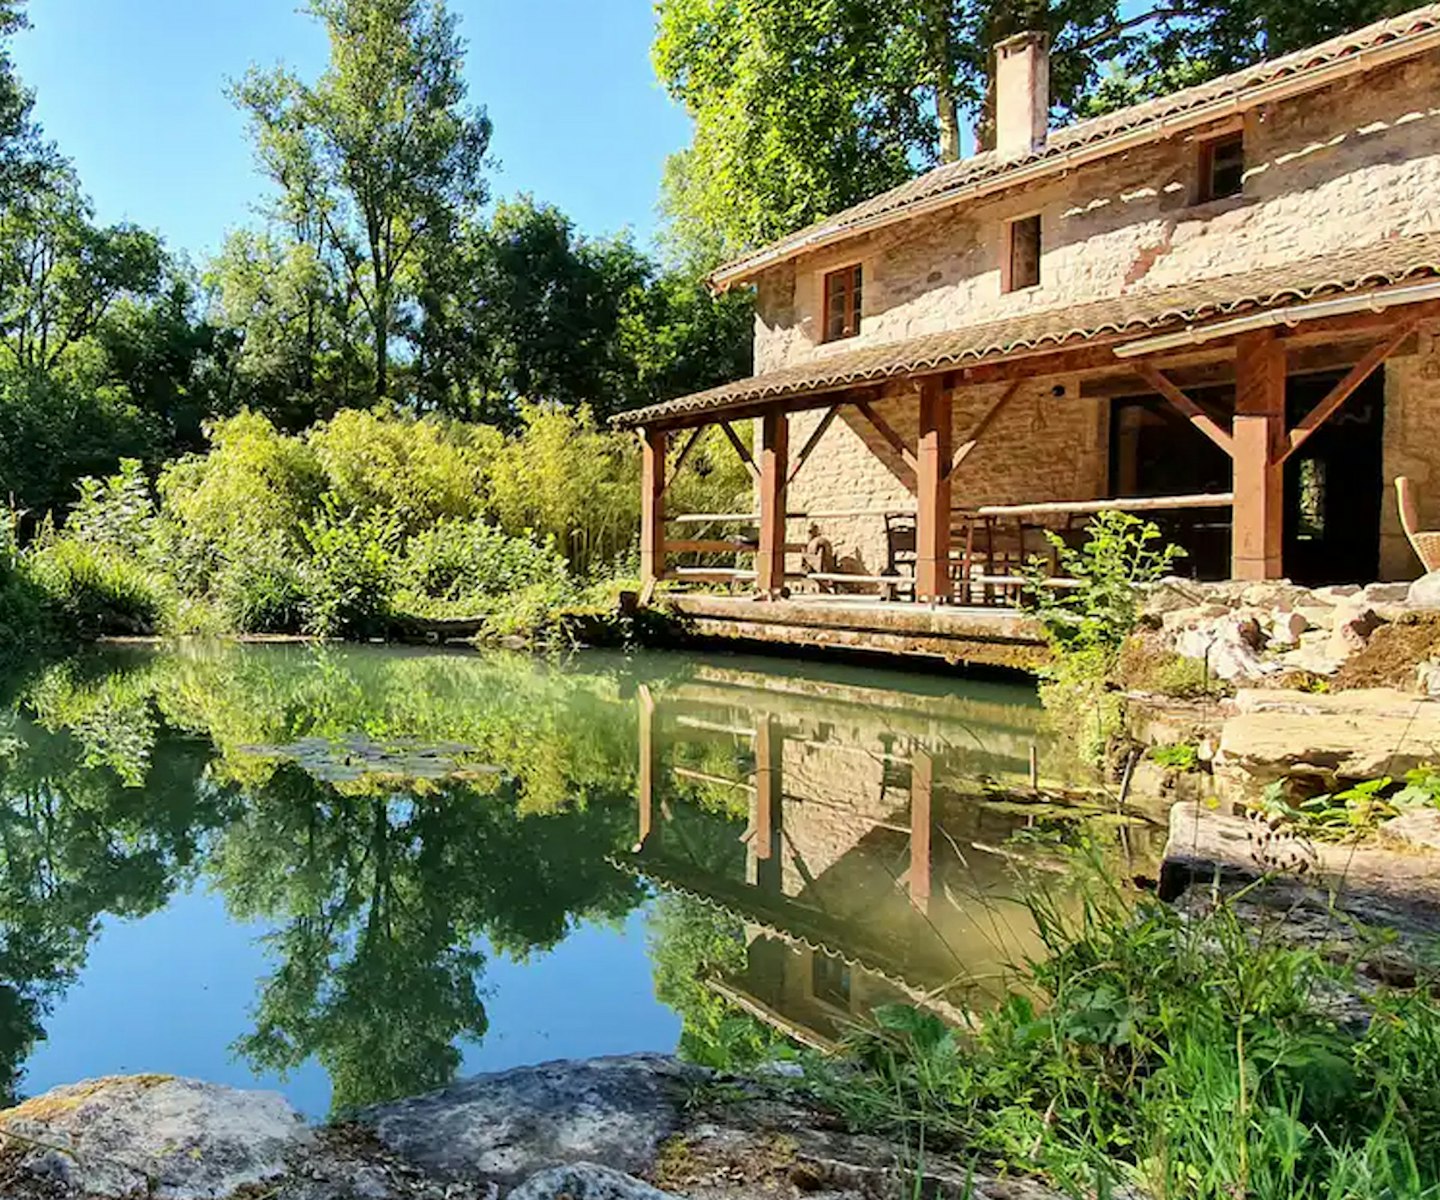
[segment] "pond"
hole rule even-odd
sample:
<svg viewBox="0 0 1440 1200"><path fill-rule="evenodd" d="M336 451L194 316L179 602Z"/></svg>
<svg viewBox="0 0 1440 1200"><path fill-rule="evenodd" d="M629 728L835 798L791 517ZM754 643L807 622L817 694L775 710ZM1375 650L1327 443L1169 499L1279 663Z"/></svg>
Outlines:
<svg viewBox="0 0 1440 1200"><path fill-rule="evenodd" d="M1050 810L1009 797L1051 759L1031 687L721 655L586 651L563 658L351 647L199 645L111 649L11 674L0 720L0 1089L16 1096L107 1073L172 1072L240 1086L276 1087L311 1117L429 1089L459 1075L559 1057L681 1048L704 1061L762 1053L776 1033L825 1047L878 1004L903 1000L955 1017L991 993L1008 965L1035 947L1027 910L1016 902L1016 863L1062 837ZM1145 853L1145 831L1109 824L1128 852Z"/></svg>

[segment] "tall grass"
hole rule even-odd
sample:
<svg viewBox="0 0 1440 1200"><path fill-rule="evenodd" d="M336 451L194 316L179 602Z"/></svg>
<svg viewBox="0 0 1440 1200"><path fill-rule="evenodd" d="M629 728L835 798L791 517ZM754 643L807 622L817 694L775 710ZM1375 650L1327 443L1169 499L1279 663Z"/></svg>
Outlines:
<svg viewBox="0 0 1440 1200"><path fill-rule="evenodd" d="M816 1086L858 1126L903 1134L907 1144L963 1147L1002 1168L1041 1175L1072 1196L1108 1195L1128 1186L1160 1200L1421 1200L1440 1196L1440 1006L1426 981L1407 991L1368 984L1326 947L1297 947L1276 924L1257 923L1229 900L1189 918L1149 898L1134 904L1114 886L1092 880L1079 898L1043 894L1029 901L1047 953L1023 965L1015 988L1001 1006L963 1031L910 1009L882 1009L875 1028L853 1035L845 1065L820 1068Z"/></svg>

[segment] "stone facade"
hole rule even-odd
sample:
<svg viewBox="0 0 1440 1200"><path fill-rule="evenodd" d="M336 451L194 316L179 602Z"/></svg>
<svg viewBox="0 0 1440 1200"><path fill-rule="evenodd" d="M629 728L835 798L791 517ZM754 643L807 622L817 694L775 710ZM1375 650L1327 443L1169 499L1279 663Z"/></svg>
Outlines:
<svg viewBox="0 0 1440 1200"><path fill-rule="evenodd" d="M916 218L772 268L757 278L756 370L761 373L865 347L1022 313L1217 277L1338 250L1364 239L1440 230L1440 55L1432 54L1349 78L1321 91L1251 111L1243 119L1247 163L1243 195L1196 204L1199 145L1227 126L1173 138L1055 175L1050 181ZM1109 494L1109 402L1082 398L1075 380L1047 379L1024 387L990 429L955 480L955 506L1094 498ZM789 509L818 512L913 505L914 475L860 417L850 414L833 424L790 488ZM1387 483L1402 472L1418 480L1426 522L1440 523L1440 363L1432 337L1421 336L1420 353L1387 363L1384 468ZM856 262L864 268L862 331L857 338L822 344L820 320L825 273ZM879 515L814 520L834 545L843 570L874 574L886 569L885 519ZM1038 213L1043 217L1042 281L1038 287L1003 294L1000 265L1008 221ZM1386 497L1381 533L1383 578L1409 578L1419 572L1399 527L1393 496ZM955 441L960 444L995 394L992 387L956 392ZM913 393L884 400L877 410L913 446L919 407ZM802 446L820 415L792 416L792 446ZM795 520L787 533L791 541L805 541L811 521Z"/></svg>

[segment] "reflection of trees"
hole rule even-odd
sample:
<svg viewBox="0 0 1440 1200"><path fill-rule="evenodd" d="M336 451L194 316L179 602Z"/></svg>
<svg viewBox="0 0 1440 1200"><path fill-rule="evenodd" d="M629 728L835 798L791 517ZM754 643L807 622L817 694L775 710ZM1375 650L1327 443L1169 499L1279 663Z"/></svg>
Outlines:
<svg viewBox="0 0 1440 1200"><path fill-rule="evenodd" d="M195 861L205 833L223 822L230 800L221 790L198 785L207 753L193 744L169 738L145 747L149 781L145 790L128 787L112 767L94 765L92 744L15 719L0 759L0 1000L0 1095L13 1097L23 1061L42 1034L46 1009L81 968L102 914L139 917L161 908ZM144 718L135 706L120 706L114 713L115 728L133 731ZM91 713L90 725L99 743L115 745L99 714Z"/></svg>
<svg viewBox="0 0 1440 1200"><path fill-rule="evenodd" d="M562 817L519 817L512 788L493 796L453 783L428 794L345 795L288 765L251 791L246 811L225 833L210 866L235 916L280 923L267 940L280 965L263 985L256 1010L257 1028L239 1047L255 1064L284 1072L315 1056L331 1075L334 1107L340 1109L428 1089L449 1081L460 1061L459 1041L483 1037L487 1022L479 984L485 961L481 941L517 956L558 943L578 918L620 918L640 901L639 885L608 868L603 855L628 833L628 812L602 805Z"/></svg>
<svg viewBox="0 0 1440 1200"><path fill-rule="evenodd" d="M461 1042L484 1035L486 1020L480 984L487 947L519 957L555 945L582 919L618 920L641 900L642 885L610 868L604 857L632 837L633 729L612 675L570 673L523 658L191 648L158 656L94 657L47 671L26 689L26 702L44 725L14 745L3 775L0 974L13 983L0 991L0 1054L14 1071L38 1035L45 1006L79 969L98 913L141 915L161 906L193 863L214 880L234 915L275 925L267 940L277 965L256 1000L256 1029L239 1046L256 1065L285 1071L314 1055L331 1074L335 1105L345 1107L443 1084L458 1067ZM462 742L506 772L478 783L388 780L329 786L281 757L247 747L361 733L368 737ZM221 825L200 864L201 837Z"/></svg>

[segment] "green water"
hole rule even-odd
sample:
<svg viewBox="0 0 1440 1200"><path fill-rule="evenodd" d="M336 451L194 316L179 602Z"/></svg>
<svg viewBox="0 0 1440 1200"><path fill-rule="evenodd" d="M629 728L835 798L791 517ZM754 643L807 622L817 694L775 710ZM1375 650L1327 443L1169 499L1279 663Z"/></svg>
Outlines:
<svg viewBox="0 0 1440 1200"><path fill-rule="evenodd" d="M1024 783L1033 747L1048 762L1031 688L726 656L585 652L563 659L373 649L191 645L173 649L108 651L11 674L0 716L0 1091L17 1096L109 1072L174 1072L244 1086L276 1086L312 1116L424 1090L464 1073L571 1055L683 1049L702 1058L761 1053L773 1029L822 1046L878 1003L908 999L954 1014L995 986L1008 960L1031 944L1024 912L1014 904L1013 862L1053 835L1045 821L985 797L981 780Z"/></svg>

